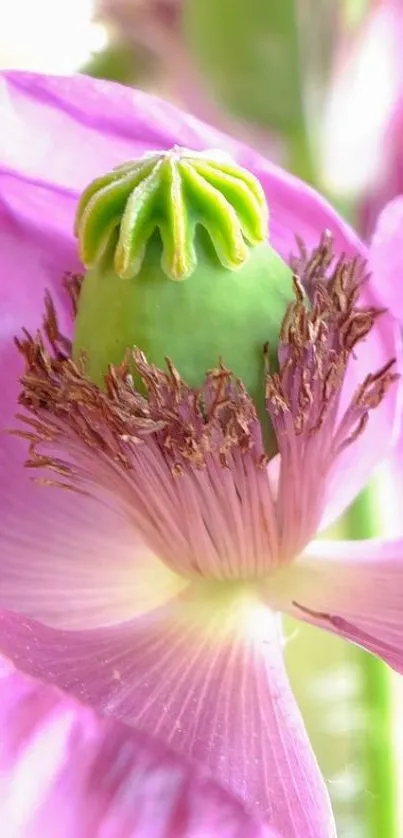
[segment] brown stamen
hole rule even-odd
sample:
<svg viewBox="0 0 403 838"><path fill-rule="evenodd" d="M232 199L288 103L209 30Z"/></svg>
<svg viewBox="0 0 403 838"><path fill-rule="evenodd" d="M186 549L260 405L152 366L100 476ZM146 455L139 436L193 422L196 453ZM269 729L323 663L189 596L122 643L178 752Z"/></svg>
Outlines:
<svg viewBox="0 0 403 838"><path fill-rule="evenodd" d="M83 274L69 272L64 275L63 281L63 285L69 297L72 309L73 318L77 317L78 303L82 285L84 278Z"/></svg>
<svg viewBox="0 0 403 838"><path fill-rule="evenodd" d="M277 486L272 490L265 471L268 459L262 443L262 432L254 405L243 385L221 362L208 372L200 389L189 388L169 358L164 371L149 363L140 349L130 350L124 363L109 370L102 390L86 378L84 357L77 365L71 358L71 343L61 334L53 302L46 295L43 333L15 340L26 362L19 402L32 414L20 416L25 428L15 432L29 441L28 468L52 470L60 479L45 478L42 482L88 493L96 483L120 488L125 499L128 483L139 509L138 524L148 539L158 531L158 551L166 549L160 509L152 516L153 493L166 478L164 504L171 503L173 518L177 513L178 497L186 496L192 504L192 516L202 507L203 527L211 531L211 493L218 492L215 500L238 515L251 515L247 529L252 535L257 526L256 566L260 565L261 544L270 542L273 562L294 557L315 533L325 502L327 476L337 456L363 433L371 410L377 407L396 378L393 359L376 373L368 375L355 393L344 415L340 419L340 396L347 368L358 342L366 338L382 311L373 307L359 308L359 292L366 279L363 263L356 259L334 259L330 234L326 233L310 257L301 245L299 260L293 262L295 297L284 316L278 345L279 371L269 372L268 346L264 346L266 402L281 457ZM75 312L81 281L76 275L65 280ZM188 480L190 474L193 482L177 485L172 491L171 478ZM146 396L136 389L132 375L142 380ZM229 508L226 491L233 480L233 495ZM253 490L256 496L254 507L248 493ZM175 538L183 535L179 521ZM218 477L217 466L224 470Z"/></svg>
<svg viewBox="0 0 403 838"><path fill-rule="evenodd" d="M171 361L167 358L167 372L148 363L143 353L138 350L129 351L126 361L117 368L111 368L105 379L105 391L85 378L84 365L76 365L66 354L67 341L60 332L53 303L47 294L43 330L53 352L48 352L42 335L38 333L34 338L26 332L24 340L16 339L16 344L26 361L26 370L21 380L23 389L18 402L39 418L40 422L24 416L18 417L34 429L14 432L30 440L29 467L51 468L64 476L72 473L70 467L53 457L43 457L36 449L44 442L66 441L66 428L90 448L95 448L127 469L132 468L127 444L143 444L147 436L153 435L171 460L172 472L177 476L187 464L197 469L204 467L208 456L215 453L225 466L233 448L243 453L253 447L251 425L258 425L256 411L242 384L222 364L207 374L201 390L192 390L182 379ZM147 399L134 388L130 369L134 369L141 378L147 392Z"/></svg>
<svg viewBox="0 0 403 838"><path fill-rule="evenodd" d="M335 411L349 360L357 344L366 338L377 319L385 310L372 307L358 308L360 289L367 279L364 263L356 258L349 260L343 256L335 263L331 235L326 231L322 236L319 245L309 257L302 242L298 240L300 255L291 262L295 275L296 302L290 305L283 321L280 338L280 351L283 355L279 375L267 376L266 389L267 408L277 414L281 411L292 415L295 430L298 435L307 430L310 434L318 432L331 412L335 420ZM366 378L353 400L357 415L355 428L348 437L349 441L355 440L365 427L368 410L378 405L391 385L396 381L397 375L391 371L394 363L393 359L379 372ZM306 304L301 288L307 292L311 302L310 309Z"/></svg>

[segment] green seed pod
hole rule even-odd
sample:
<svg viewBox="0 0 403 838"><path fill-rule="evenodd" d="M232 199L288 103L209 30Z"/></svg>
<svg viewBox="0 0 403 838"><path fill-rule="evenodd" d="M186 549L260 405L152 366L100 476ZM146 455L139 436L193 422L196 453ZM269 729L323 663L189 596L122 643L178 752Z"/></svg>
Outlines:
<svg viewBox="0 0 403 838"><path fill-rule="evenodd" d="M219 359L241 379L264 417L264 343L269 342L272 363L276 366L279 331L288 304L294 300L292 272L267 242L268 211L262 187L255 178L224 155L175 148L170 151L145 155L142 159L124 165L91 183L82 195L77 212L76 228L81 258L87 269L81 291L75 329L73 353L76 359L85 352L88 376L101 385L109 364L120 364L128 347L138 346L152 363L163 367L165 356L170 357L183 378L192 386L200 386L207 370L217 367Z"/></svg>

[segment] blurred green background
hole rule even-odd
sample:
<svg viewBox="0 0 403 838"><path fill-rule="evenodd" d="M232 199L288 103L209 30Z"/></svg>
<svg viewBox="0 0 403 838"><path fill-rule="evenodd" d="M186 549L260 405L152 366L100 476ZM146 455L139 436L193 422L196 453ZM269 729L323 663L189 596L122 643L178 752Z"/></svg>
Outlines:
<svg viewBox="0 0 403 838"><path fill-rule="evenodd" d="M15 0L0 5L0 66L56 73L84 72L156 92L250 144L311 183L328 196L366 239L370 237L381 204L403 190L403 72L401 54L403 39L403 0L132 0ZM398 711L403 693L399 678L367 654L313 628L290 622L286 626L286 656L292 683L331 794L341 838L395 838L403 835L403 820L400 801L403 797L403 732ZM401 525L395 463L385 463L369 489L330 534L333 538L357 538L398 533Z"/></svg>

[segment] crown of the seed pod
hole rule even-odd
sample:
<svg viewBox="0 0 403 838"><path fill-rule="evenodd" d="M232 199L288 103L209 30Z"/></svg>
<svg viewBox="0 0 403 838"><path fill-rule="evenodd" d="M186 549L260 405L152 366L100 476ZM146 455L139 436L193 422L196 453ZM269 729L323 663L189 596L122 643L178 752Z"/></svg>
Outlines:
<svg viewBox="0 0 403 838"><path fill-rule="evenodd" d="M162 244L161 266L165 274L173 280L184 280L192 274L197 262L195 242L197 226L202 225L207 231L217 256L224 268L237 271L246 261L249 254L249 245L254 246L264 241L267 235L268 212L264 193L258 181L247 171L238 166L225 154L210 152L196 152L176 147L171 150L147 154L139 160L127 163L92 182L84 192L78 206L75 229L79 242L81 259L88 269L96 265L112 242L116 242L114 252L114 269L120 277L130 279L138 274L143 263L148 243L155 231L159 231Z"/></svg>

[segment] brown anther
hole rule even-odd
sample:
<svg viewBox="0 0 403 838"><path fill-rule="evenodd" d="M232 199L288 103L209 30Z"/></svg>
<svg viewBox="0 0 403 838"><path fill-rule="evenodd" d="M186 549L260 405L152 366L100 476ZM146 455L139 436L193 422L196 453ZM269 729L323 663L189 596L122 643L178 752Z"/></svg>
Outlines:
<svg viewBox="0 0 403 838"><path fill-rule="evenodd" d="M63 286L67 292L70 300L72 310L73 318L75 318L77 314L79 297L84 277L82 274L69 272L64 275L63 282Z"/></svg>
<svg viewBox="0 0 403 838"><path fill-rule="evenodd" d="M297 236L296 240L299 251L299 256L291 258L290 265L293 271L298 277L306 293L311 297L312 288L319 279L323 279L334 259L333 252L333 240L330 232L326 230L322 235L318 246L309 255L306 247L301 238Z"/></svg>
<svg viewBox="0 0 403 838"><path fill-rule="evenodd" d="M293 275L293 286L297 302L298 303L303 304L305 299L305 295L303 287L298 275L295 272Z"/></svg>
<svg viewBox="0 0 403 838"><path fill-rule="evenodd" d="M361 435L364 431L367 425L369 420L369 416L368 411L362 415L353 431L347 436L338 450L338 454L339 453L346 448L356 441Z"/></svg>
<svg viewBox="0 0 403 838"><path fill-rule="evenodd" d="M357 391L354 397L354 401L358 406L363 407L368 410L377 407L383 399L388 389L399 379L399 375L391 371L395 364L395 359L391 359L381 370L374 374L369 374Z"/></svg>

